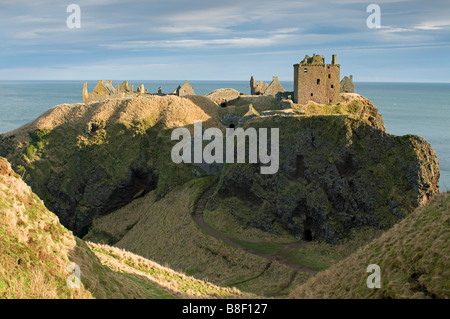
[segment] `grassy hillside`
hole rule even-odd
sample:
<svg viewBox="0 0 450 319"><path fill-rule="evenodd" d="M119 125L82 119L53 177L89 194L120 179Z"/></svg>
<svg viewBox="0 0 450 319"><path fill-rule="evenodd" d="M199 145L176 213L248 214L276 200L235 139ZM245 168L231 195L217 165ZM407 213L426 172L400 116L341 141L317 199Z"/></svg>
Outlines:
<svg viewBox="0 0 450 319"><path fill-rule="evenodd" d="M280 128L280 171L270 176L259 174L258 165L234 164L223 170L218 188L207 206L204 216L206 223L220 232L237 237L234 242L251 250L276 254L282 243L300 240L315 242L283 250L283 255L291 263L285 263L279 258L272 261L225 243L201 229L192 218L196 204L203 193L218 182L218 177L204 177L205 172L189 164L174 164L169 154L175 142L170 137L173 127L185 127L192 130L194 120L202 120L205 127L225 127L220 121L221 116L233 122L237 114L247 111L250 102L262 110L275 107L273 99L241 98L223 109L205 97L155 96L113 100L96 103L57 106L23 127L0 136L0 155L6 155L15 168L60 219L56 218L18 177L4 160L0 202L2 222L0 252L6 255L5 266L0 269L0 296L13 297L83 298L88 297L103 298L254 297L250 293L270 297L310 297L301 285L313 275L293 270L292 263L314 270L324 270L345 258L379 234L374 228L388 228L438 193L439 165L432 147L422 138L410 135L399 137L387 134L377 109L367 100L358 95L346 94L339 105L317 105L311 103L294 110L295 116L265 115L248 120L246 127ZM83 288L75 292L66 287L67 267L72 261L81 266ZM363 232L348 242L335 246L314 241L319 238L335 244L351 235L355 229ZM410 281L422 290L422 272L418 270L410 274ZM373 252L374 256L396 255L380 244ZM362 294L357 286L349 286L348 296ZM354 259L346 268L360 267L358 259L368 257L364 255ZM427 286L423 295L441 296L440 292L432 292ZM387 260L382 269L402 262ZM86 241L74 237L60 222ZM325 287L316 296L328 297ZM49 285L50 289L39 289L39 285ZM417 235L411 230L405 238ZM318 278L313 286L322 287ZM326 278L334 288L334 279Z"/></svg>
<svg viewBox="0 0 450 319"><path fill-rule="evenodd" d="M287 292L282 289L290 280L294 273L291 268L275 262L265 271L268 261L264 258L253 255L228 245L204 233L193 220L191 216L193 212L195 202L204 191L216 182L216 177L207 177L189 182L182 186L176 188L162 199L157 201L154 192L148 194L113 213L96 219L90 232L83 238L90 241L109 243L165 265L171 268L213 283L224 286L235 286L242 290L267 296L282 295ZM300 273L297 277L297 284L305 281L310 275ZM262 274L261 276L241 284L236 284Z"/></svg>
<svg viewBox="0 0 450 319"><path fill-rule="evenodd" d="M436 196L428 205L419 208L413 213L378 238L349 257L317 275L306 283L292 291L290 297L295 298L450 298L450 192ZM367 277L371 274L366 271L368 264L376 264L380 266L381 272L381 289L369 289L366 283Z"/></svg>
<svg viewBox="0 0 450 319"><path fill-rule="evenodd" d="M375 240L347 258L304 282L306 278L299 275L293 278L293 273L279 265L272 265L264 272L265 265L260 258L229 247L204 234L192 223L188 213L198 195L215 180L207 177L178 188L167 198L155 202L150 194L140 200L140 205L131 208L143 207L146 213L141 212L119 224L120 216L126 217L127 207L113 214L97 219L95 229L111 230L120 245L134 243L134 249L142 254L151 255L165 246L166 255L160 253L167 264L174 264L181 268L191 267L188 272L200 277L211 276L213 281L231 284L233 280L243 290L260 292L266 295L281 296L285 285L290 281L298 287L290 292L291 298L450 298L450 290L450 192L435 197L428 205L420 208ZM59 223L58 218L46 209L43 203L10 167L6 159L0 158L0 253L2 257L0 272L0 298L252 298L256 296L244 293L235 288L222 288L203 280L199 280L116 247L83 241L75 237ZM381 289L369 289L366 285L367 276L366 269L368 264L378 264L381 268ZM66 285L69 273L65 270L73 261L81 267L81 289L71 289ZM162 221L172 224L178 232L164 235L164 230L156 231ZM136 224L130 231L123 231L127 223ZM322 246L311 246L308 255Z"/></svg>
<svg viewBox="0 0 450 319"><path fill-rule="evenodd" d="M44 207L43 203L11 168L6 159L0 158L0 253L2 257L0 271L0 298L156 298L186 298L190 297L205 298L252 298L252 295L241 293L238 289L224 288L187 276L125 251L104 245L88 244L77 238L59 223L58 218ZM81 288L73 289L68 287L67 280L71 274L66 270L73 262L80 267Z"/></svg>
<svg viewBox="0 0 450 319"><path fill-rule="evenodd" d="M75 246L75 240L69 231L60 225L56 216L50 213L36 195L32 193L30 189L11 169L6 160L0 158L0 253L2 257L0 271L0 298L89 298L93 295L86 289L72 290L67 287L66 282L69 273L65 272L70 263L69 255Z"/></svg>

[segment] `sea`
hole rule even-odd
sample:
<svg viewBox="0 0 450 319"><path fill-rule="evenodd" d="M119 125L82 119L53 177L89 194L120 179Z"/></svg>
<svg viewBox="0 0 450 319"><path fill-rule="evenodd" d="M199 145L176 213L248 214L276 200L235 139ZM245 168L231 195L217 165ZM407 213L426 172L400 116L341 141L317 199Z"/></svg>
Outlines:
<svg viewBox="0 0 450 319"><path fill-rule="evenodd" d="M372 101L382 115L388 133L396 135L414 134L425 138L431 145L436 152L440 163L440 180L439 184L441 191L450 190L450 83L391 83L369 82L355 82L355 91ZM82 103L82 95L83 81L0 81L0 134L13 130L33 120L53 106L65 103ZM196 94L204 95L216 89L223 88L232 88L246 94L250 94L249 81L188 81L194 88ZM163 93L170 93L185 82L175 80L171 81L127 81L136 88L142 83L152 93L156 92L161 85ZM293 90L293 81L279 81L287 91ZM88 88L91 92L98 81L87 81ZM123 81L113 81L113 83L120 83Z"/></svg>

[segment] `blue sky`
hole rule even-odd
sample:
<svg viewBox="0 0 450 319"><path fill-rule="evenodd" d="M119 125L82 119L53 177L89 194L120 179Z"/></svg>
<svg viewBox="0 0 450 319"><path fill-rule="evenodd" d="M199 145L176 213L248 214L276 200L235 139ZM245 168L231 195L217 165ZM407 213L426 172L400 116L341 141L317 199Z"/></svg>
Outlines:
<svg viewBox="0 0 450 319"><path fill-rule="evenodd" d="M337 54L342 76L352 74L355 81L383 81L450 82L450 0L415 1L383 0L270 1L262 0L208 0L192 1L170 0L161 1L71 0L67 1L35 0L0 0L0 80L94 80L98 79L131 80L247 80L254 74L256 80L270 80L274 74L282 80L292 80L293 65L312 53L325 55L327 63L331 61L331 54ZM66 24L68 4L79 4L81 11L81 29L69 29ZM365 21L369 15L366 9L371 2L381 7L381 29L369 29Z"/></svg>

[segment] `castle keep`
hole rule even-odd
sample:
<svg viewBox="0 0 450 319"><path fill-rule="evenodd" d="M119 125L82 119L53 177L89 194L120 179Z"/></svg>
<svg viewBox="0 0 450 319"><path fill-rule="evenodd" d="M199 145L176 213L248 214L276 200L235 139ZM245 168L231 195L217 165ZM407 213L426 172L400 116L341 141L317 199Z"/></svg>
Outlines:
<svg viewBox="0 0 450 319"><path fill-rule="evenodd" d="M332 64L325 64L324 56L315 54L311 57L307 56L299 63L294 65L294 103L304 104L311 100L317 103L322 104L333 103L339 101L340 85L340 65L336 63L336 55L332 55Z"/></svg>

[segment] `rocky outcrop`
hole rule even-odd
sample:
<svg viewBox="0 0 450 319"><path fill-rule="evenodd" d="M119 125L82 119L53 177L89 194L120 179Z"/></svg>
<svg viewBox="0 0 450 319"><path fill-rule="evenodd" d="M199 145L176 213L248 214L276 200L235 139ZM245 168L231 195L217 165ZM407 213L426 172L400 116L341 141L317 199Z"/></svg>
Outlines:
<svg viewBox="0 0 450 319"><path fill-rule="evenodd" d="M446 192L437 196L428 204L417 209L410 215L380 236L348 257L332 266L291 291L289 297L305 299L317 299L321 298L336 299L450 299L450 270L448 258L450 254L450 216L449 212L450 202L450 193ZM369 275L366 265L375 264L381 268L380 286L375 289L366 289L366 279Z"/></svg>
<svg viewBox="0 0 450 319"><path fill-rule="evenodd" d="M229 167L224 176L217 200L233 197L243 205L264 215L252 219L249 225L268 231L272 231L272 226L276 221L296 237L308 240L319 239L332 243L343 237L353 228L369 225L384 228L390 227L438 192L439 166L435 152L424 139L414 135L400 136L393 136L362 121L348 116L331 115L331 116L297 117L261 117L250 120L245 127L280 127L280 169L275 175L260 175L259 164L234 164Z"/></svg>
<svg viewBox="0 0 450 319"><path fill-rule="evenodd" d="M217 103L219 105L223 107L226 107L226 103L229 101L236 99L240 96L240 93L236 90L230 88L227 88L223 89L218 89L213 91L206 95L206 97Z"/></svg>

